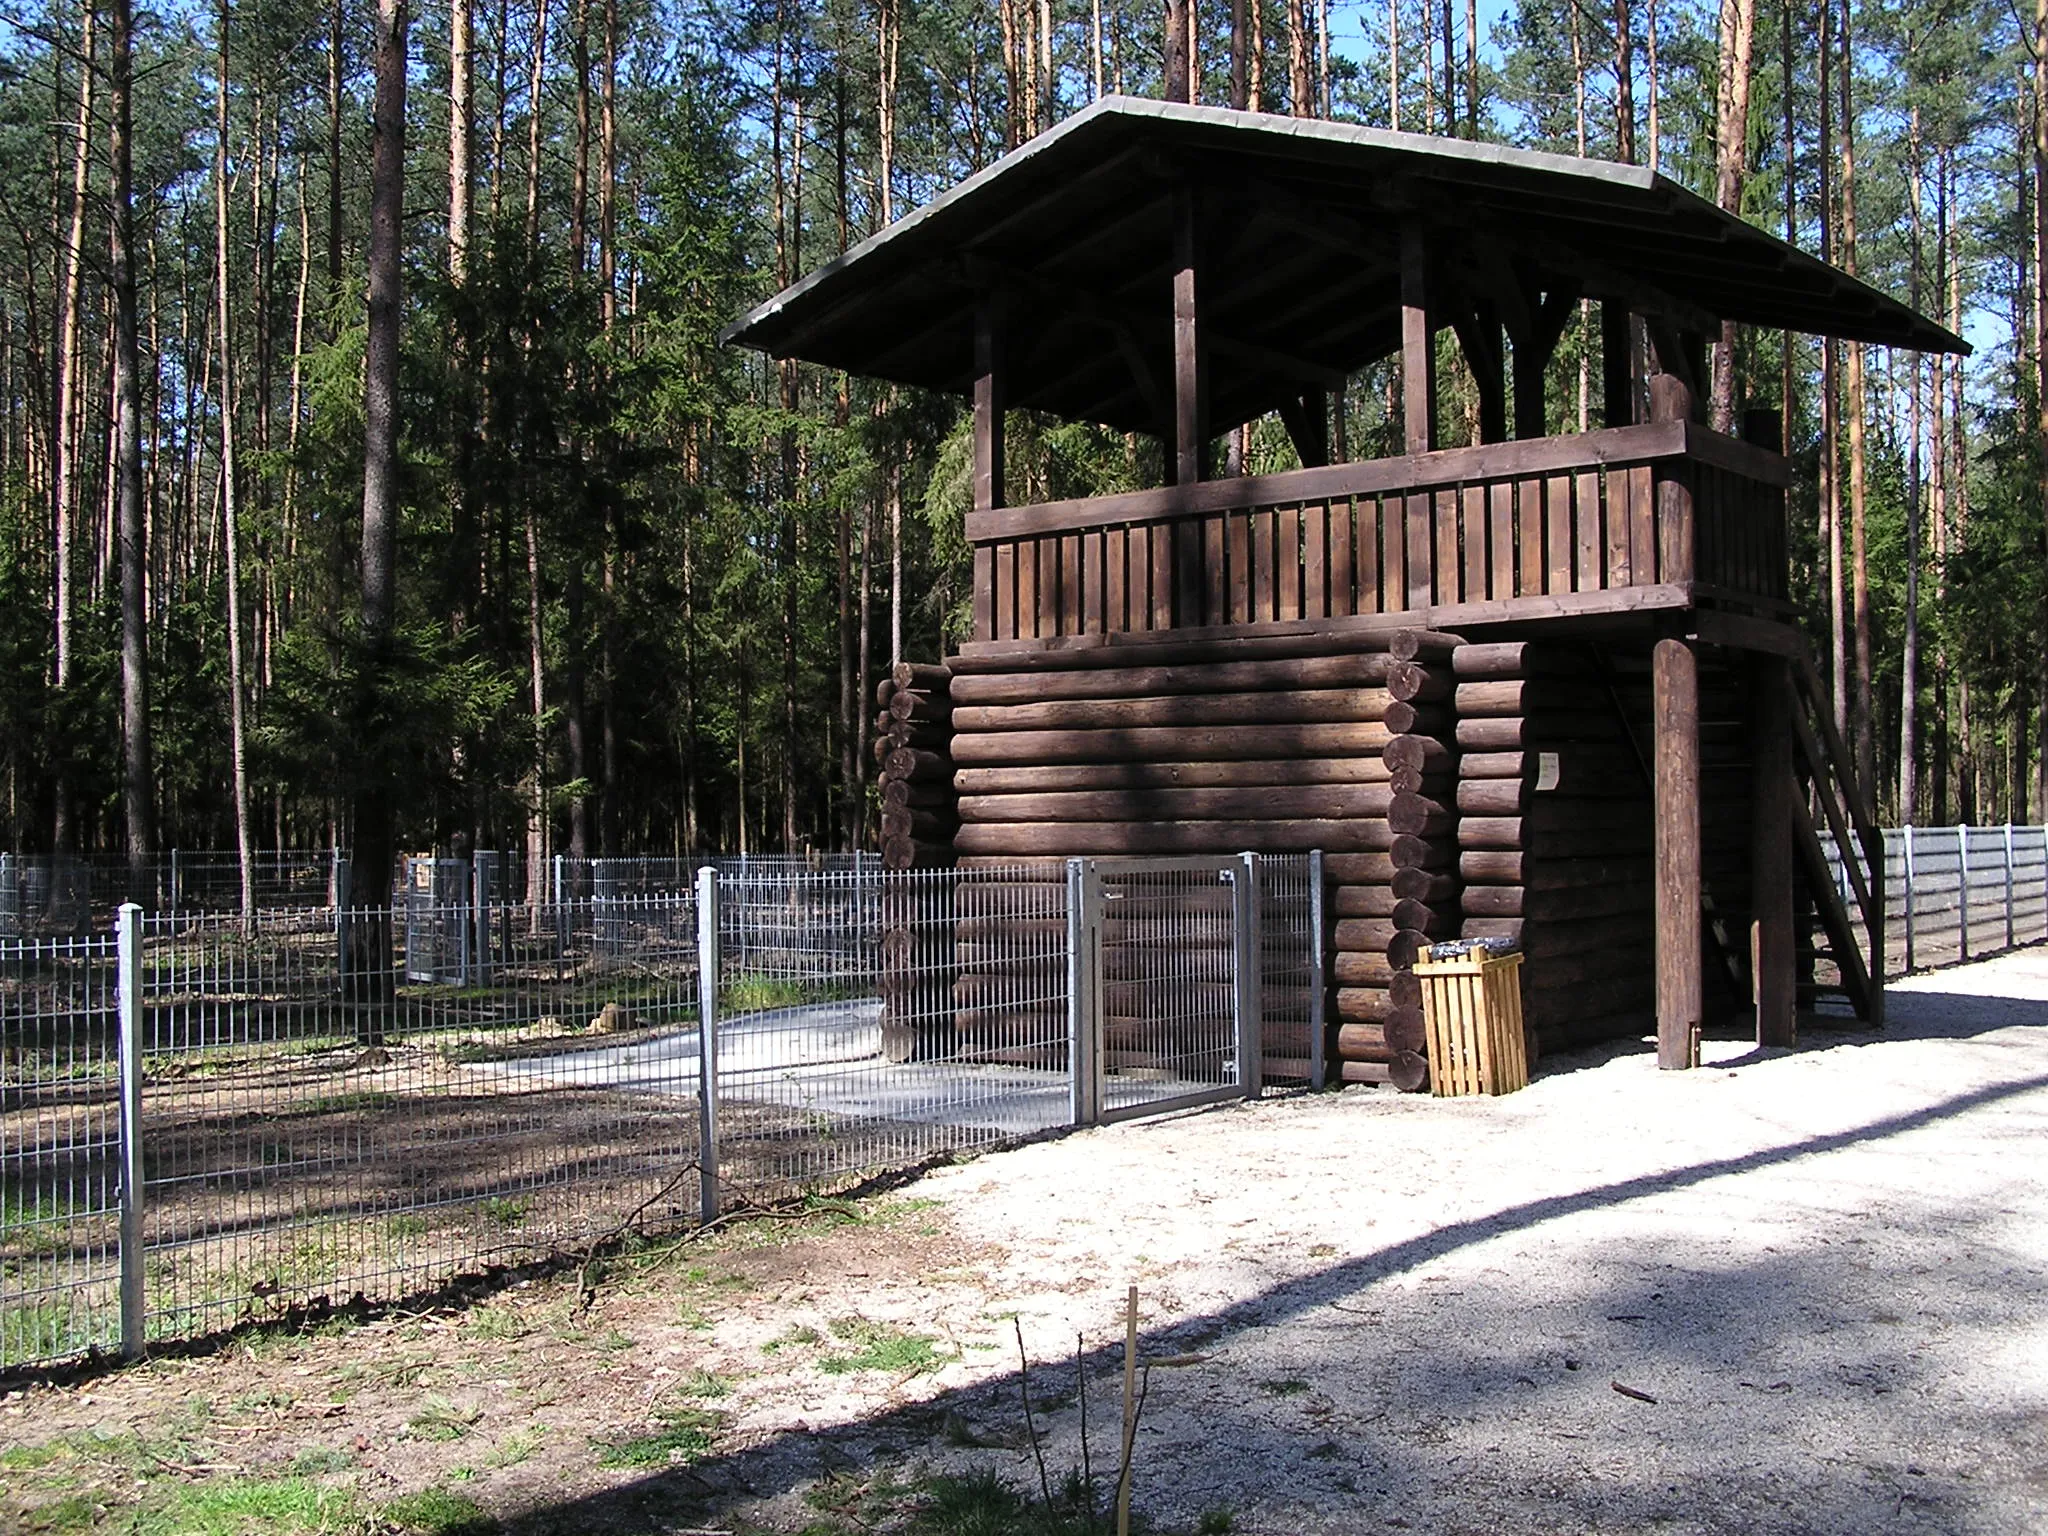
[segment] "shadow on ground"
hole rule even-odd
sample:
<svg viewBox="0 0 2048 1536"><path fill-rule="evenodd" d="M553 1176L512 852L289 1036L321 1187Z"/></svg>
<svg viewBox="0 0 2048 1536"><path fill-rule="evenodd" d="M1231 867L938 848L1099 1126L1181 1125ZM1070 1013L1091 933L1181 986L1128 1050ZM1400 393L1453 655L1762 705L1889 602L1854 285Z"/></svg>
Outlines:
<svg viewBox="0 0 2048 1536"><path fill-rule="evenodd" d="M1238 1305L1144 1333L1140 1354L1191 1361L1153 1374L1137 1459L1138 1502L1166 1524L1229 1508L1240 1531L1462 1530L1477 1531L2005 1532L2048 1522L2048 1479L2038 1453L2048 1429L2036 1318L2048 1296L2048 1273L2020 1233L2041 1220L2040 1187L2024 1155L1999 1162L1998 1145L2037 1146L2048 1127L2048 1073L2031 1073L1830 1134L1502 1207L1266 1288ZM1035 1484L1015 1374L826 1431L793 1433L508 1519L511 1532L636 1531L752 1519L800 1524L795 1496L820 1475L913 1460L954 1468L991 1464L1020 1484ZM1120 1351L1107 1348L1032 1367L1043 1453L1054 1474L1082 1463L1082 1383L1097 1475L1111 1464ZM2048 1021L2040 1001L1899 990L1884 1034L1808 1034L1807 1050L1883 1041L1960 1039ZM1759 1224L1739 1262L1698 1242L1667 1197L1686 1194L1686 1219ZM1926 1179L1928 1132L1948 1134L1967 1120L1978 1139L1964 1169ZM1882 1154L1849 1167L1817 1161L1856 1148Z"/></svg>

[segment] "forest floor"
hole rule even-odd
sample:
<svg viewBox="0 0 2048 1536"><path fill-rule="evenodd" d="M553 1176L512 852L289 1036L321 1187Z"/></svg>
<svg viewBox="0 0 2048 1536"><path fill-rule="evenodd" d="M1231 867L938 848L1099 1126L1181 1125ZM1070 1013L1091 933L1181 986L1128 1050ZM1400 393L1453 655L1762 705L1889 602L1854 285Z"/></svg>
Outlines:
<svg viewBox="0 0 2048 1536"><path fill-rule="evenodd" d="M1483 1532L2004 1533L2048 1529L2048 950L2034 949L1896 984L1882 1033L1812 1033L1796 1052L1709 1040L1702 1071L1660 1074L1640 1042L1551 1061L1526 1091L1500 1100L1436 1101L1369 1091L1293 1096L1069 1136L943 1168L904 1188L618 1257L586 1288L575 1273L530 1276L483 1297L299 1332L251 1331L211 1352L9 1390L0 1402L0 1528L31 1531L544 1533L968 1531L1069 1535L1112 1528L1059 1497L1070 1470L1091 1469L1101 1505L1114 1478L1125 1290L1137 1285L1147 1379L1132 1479L1142 1527L1157 1532Z"/></svg>

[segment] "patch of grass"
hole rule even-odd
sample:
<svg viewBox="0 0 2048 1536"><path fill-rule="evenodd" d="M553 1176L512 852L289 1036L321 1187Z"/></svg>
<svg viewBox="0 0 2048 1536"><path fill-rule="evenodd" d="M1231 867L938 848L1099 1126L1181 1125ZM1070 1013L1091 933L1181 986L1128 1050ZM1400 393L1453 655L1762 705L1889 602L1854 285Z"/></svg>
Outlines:
<svg viewBox="0 0 2048 1536"><path fill-rule="evenodd" d="M762 1345L763 1352L773 1355L789 1348L815 1346L824 1342L823 1337L816 1329L802 1325L792 1325L780 1335Z"/></svg>
<svg viewBox="0 0 2048 1536"><path fill-rule="evenodd" d="M94 1319L88 1309L75 1309L67 1302L46 1301L0 1308L0 1356L17 1361L60 1357L82 1349L104 1331L93 1327Z"/></svg>
<svg viewBox="0 0 2048 1536"><path fill-rule="evenodd" d="M301 1477L320 1477L347 1471L355 1466L356 1458L351 1452L332 1447L309 1447L296 1455L290 1464L291 1474Z"/></svg>
<svg viewBox="0 0 2048 1536"><path fill-rule="evenodd" d="M407 1429L414 1438L437 1442L448 1442L466 1437L483 1415L480 1409L457 1407L446 1399L435 1395L429 1395L424 1406L407 1423Z"/></svg>
<svg viewBox="0 0 2048 1536"><path fill-rule="evenodd" d="M936 1339L857 1317L836 1320L831 1326L832 1336L848 1347L843 1351L822 1355L817 1362L821 1371L832 1376L863 1371L883 1371L899 1374L920 1374L937 1369L951 1357L940 1352Z"/></svg>
<svg viewBox="0 0 2048 1536"><path fill-rule="evenodd" d="M1198 1519L1196 1527L1197 1536L1228 1536L1237 1529L1235 1512L1227 1507L1219 1507L1204 1512Z"/></svg>
<svg viewBox="0 0 2048 1536"><path fill-rule="evenodd" d="M1271 1397L1290 1397L1304 1394L1312 1390L1309 1382L1296 1378L1265 1379L1258 1383L1259 1389Z"/></svg>
<svg viewBox="0 0 2048 1536"><path fill-rule="evenodd" d="M163 1501L139 1515L132 1528L136 1536L247 1536L258 1531L264 1536L319 1536L361 1529L362 1515L352 1490L317 1484L296 1476L275 1479L241 1478L219 1480L178 1487Z"/></svg>
<svg viewBox="0 0 2048 1536"><path fill-rule="evenodd" d="M728 1012L745 1013L837 1000L854 995L854 989L844 984L808 982L757 973L742 973L720 983L720 1008Z"/></svg>
<svg viewBox="0 0 2048 1536"><path fill-rule="evenodd" d="M387 1218L385 1225L387 1233L393 1238L408 1239L424 1236L430 1231L430 1224L424 1216L413 1214L401 1214Z"/></svg>
<svg viewBox="0 0 2048 1536"><path fill-rule="evenodd" d="M52 1445L44 1444L35 1446L23 1445L10 1446L0 1451L0 1470L30 1470L46 1466L55 1461L60 1454L58 1448Z"/></svg>
<svg viewBox="0 0 2048 1536"><path fill-rule="evenodd" d="M714 1448L716 1432L723 1423L717 1414L694 1408L670 1408L657 1411L654 1429L645 1434L621 1440L594 1442L600 1446L600 1466L639 1468L689 1463L707 1454Z"/></svg>
<svg viewBox="0 0 2048 1536"><path fill-rule="evenodd" d="M499 1529L498 1522L484 1511L473 1499L438 1488L429 1488L386 1503L379 1512L382 1522L409 1536L490 1536Z"/></svg>
<svg viewBox="0 0 2048 1536"><path fill-rule="evenodd" d="M516 1227L523 1222L532 1205L531 1199L526 1197L492 1197L483 1202L482 1211L485 1218L498 1226L506 1228Z"/></svg>
<svg viewBox="0 0 2048 1536"><path fill-rule="evenodd" d="M599 1340L600 1348L612 1352L620 1352L634 1348L635 1342L632 1337L613 1327Z"/></svg>
<svg viewBox="0 0 2048 1536"><path fill-rule="evenodd" d="M535 1425L509 1435L495 1446L483 1459L483 1466L493 1469L501 1469L517 1465L530 1458L544 1440L545 1432L542 1426Z"/></svg>
<svg viewBox="0 0 2048 1536"><path fill-rule="evenodd" d="M282 1113L294 1117L397 1109L402 1101L393 1093L369 1090L324 1095L305 1100Z"/></svg>
<svg viewBox="0 0 2048 1536"><path fill-rule="evenodd" d="M488 1306L472 1311L467 1320L468 1331L476 1338L496 1342L506 1342L518 1339L529 1331L522 1317L509 1306Z"/></svg>
<svg viewBox="0 0 2048 1536"><path fill-rule="evenodd" d="M926 1477L907 1484L883 1478L867 1485L821 1484L808 1495L816 1506L851 1522L817 1527L820 1535L884 1528L908 1536L1089 1536L1102 1530L1100 1515L1092 1516L1078 1479L1069 1480L1049 1507L1009 1486L992 1470L966 1474ZM1133 1520L1134 1530L1146 1529L1142 1521Z"/></svg>
<svg viewBox="0 0 2048 1536"><path fill-rule="evenodd" d="M690 1372L679 1384L676 1390L681 1395L701 1400L712 1401L722 1399L729 1395L731 1388L727 1380L715 1372L700 1367Z"/></svg>
<svg viewBox="0 0 2048 1536"><path fill-rule="evenodd" d="M26 1512L27 1531L34 1533L52 1533L88 1530L99 1522L102 1507L88 1495L68 1494L49 1503L38 1506Z"/></svg>

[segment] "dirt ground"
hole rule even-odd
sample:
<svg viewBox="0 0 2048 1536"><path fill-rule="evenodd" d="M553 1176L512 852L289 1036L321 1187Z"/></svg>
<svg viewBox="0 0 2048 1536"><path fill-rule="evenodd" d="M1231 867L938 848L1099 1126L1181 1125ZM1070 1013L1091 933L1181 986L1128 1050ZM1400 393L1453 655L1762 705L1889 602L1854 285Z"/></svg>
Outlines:
<svg viewBox="0 0 2048 1536"><path fill-rule="evenodd" d="M1022 1330L1039 1450L1053 1485L1086 1457L1101 1485L1114 1469L1125 1288L1137 1284L1148 1380L1135 1451L1134 1501L1156 1531L2012 1533L2048 1530L2048 954L2030 950L1895 985L1883 1033L1816 1033L1790 1053L1709 1040L1702 1071L1662 1075L1638 1043L1551 1061L1527 1091L1498 1101L1435 1101L1370 1091L1301 1095L1070 1136L949 1167L844 1208L740 1224L699 1243L619 1257L586 1289L575 1274L527 1278L485 1297L298 1333L250 1332L215 1352L57 1383L16 1384L0 1403L0 1526L24 1530L551 1532L843 1532L893 1528L858 1496L863 1485L986 1469L1037 1492L1017 1364Z"/></svg>

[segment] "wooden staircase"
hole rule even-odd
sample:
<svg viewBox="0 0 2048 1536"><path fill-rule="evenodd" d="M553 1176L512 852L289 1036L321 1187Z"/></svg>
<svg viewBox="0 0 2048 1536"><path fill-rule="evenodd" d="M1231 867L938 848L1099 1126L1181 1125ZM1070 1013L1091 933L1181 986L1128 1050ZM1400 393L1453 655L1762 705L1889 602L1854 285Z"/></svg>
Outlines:
<svg viewBox="0 0 2048 1536"><path fill-rule="evenodd" d="M1804 647L1785 671L1791 693L1795 768L1803 793L1793 800L1793 831L1801 891L1812 907L1817 933L1813 936L1812 959L1831 964L1838 977L1830 984L1812 970L1799 992L1807 1006L1831 994L1845 1000L1858 1019L1875 1026L1883 1023L1884 909L1884 850L1872 808L1857 785L1849 753L1835 726L1827 693ZM1844 902L1820 835L1823 826L1829 833L1848 878L1854 905Z"/></svg>

